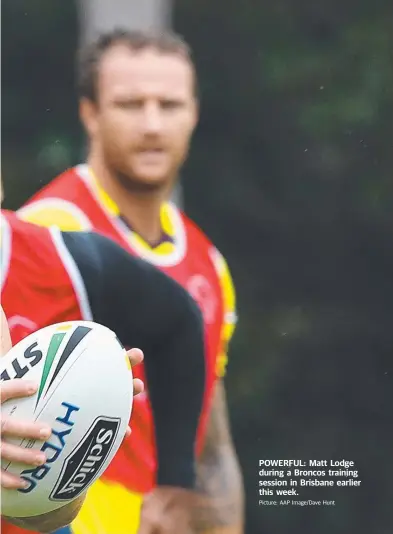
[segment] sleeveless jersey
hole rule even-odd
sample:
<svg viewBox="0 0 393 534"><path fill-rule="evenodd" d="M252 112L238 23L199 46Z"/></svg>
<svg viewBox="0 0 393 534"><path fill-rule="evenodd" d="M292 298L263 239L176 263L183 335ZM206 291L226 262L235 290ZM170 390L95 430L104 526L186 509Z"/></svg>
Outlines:
<svg viewBox="0 0 393 534"><path fill-rule="evenodd" d="M58 236L57 229L50 230L26 223L18 219L13 213L2 211L1 216L1 261L0 265L1 285L1 301L9 326L13 345L32 332L54 323L71 320L91 320L91 314L83 283L73 259ZM2 534L26 533L26 531L2 521Z"/></svg>

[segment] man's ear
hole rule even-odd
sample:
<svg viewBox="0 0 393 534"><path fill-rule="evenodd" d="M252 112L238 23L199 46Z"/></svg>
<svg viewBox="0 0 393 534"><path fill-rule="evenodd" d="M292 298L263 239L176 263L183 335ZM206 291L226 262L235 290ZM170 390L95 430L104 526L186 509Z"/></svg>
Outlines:
<svg viewBox="0 0 393 534"><path fill-rule="evenodd" d="M97 104L91 100L85 97L80 99L79 104L79 116L82 123L89 138L93 138L97 132L98 122L98 115Z"/></svg>

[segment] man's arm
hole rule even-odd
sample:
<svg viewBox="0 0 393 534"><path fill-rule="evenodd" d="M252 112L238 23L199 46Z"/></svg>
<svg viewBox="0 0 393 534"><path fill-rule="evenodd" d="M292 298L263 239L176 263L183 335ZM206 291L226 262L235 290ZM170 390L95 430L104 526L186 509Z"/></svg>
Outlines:
<svg viewBox="0 0 393 534"><path fill-rule="evenodd" d="M212 534L241 534L243 530L244 496L242 476L230 432L226 401L224 383L220 380L216 385L203 449L197 464L197 485L198 499L194 508L194 522L193 526L195 533Z"/></svg>
<svg viewBox="0 0 393 534"><path fill-rule="evenodd" d="M228 348L235 329L237 319L236 308L236 297L234 283L226 260L217 249L213 249L212 257L220 282L224 307L224 318L221 336L221 350L217 356L216 367L217 380L211 406L206 434L202 452L197 464L197 486L199 497L194 510L195 533L212 534L242 534L244 527L244 494L242 476L231 436L223 377L226 371Z"/></svg>
<svg viewBox="0 0 393 534"><path fill-rule="evenodd" d="M199 308L185 290L173 280L151 265L131 255L112 241L95 233L62 233L65 244L73 257L85 284L94 319L115 331L124 345L140 347L143 351L149 395L154 418L158 465L157 484L191 489L195 487L195 441L202 406L205 383L205 362L203 322Z"/></svg>

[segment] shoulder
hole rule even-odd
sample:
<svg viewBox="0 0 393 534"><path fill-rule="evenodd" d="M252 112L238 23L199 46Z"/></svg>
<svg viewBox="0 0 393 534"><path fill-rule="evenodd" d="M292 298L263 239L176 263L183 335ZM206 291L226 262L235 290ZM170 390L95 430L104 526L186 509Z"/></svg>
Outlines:
<svg viewBox="0 0 393 534"><path fill-rule="evenodd" d="M78 176L78 167L73 167L60 175L33 196L23 207L18 210L18 215L22 220L42 226L58 226L61 230L71 231L90 230L92 226L89 219L73 200L73 196L70 192L77 196L81 195L78 186L84 187Z"/></svg>
<svg viewBox="0 0 393 534"><path fill-rule="evenodd" d="M55 245L54 244L51 230L46 228L42 228L36 225L20 220L14 213L7 213L6 217L11 233L12 251L13 261L15 261L15 265L23 265L23 271L27 274L50 272L54 273L57 266L61 266Z"/></svg>
<svg viewBox="0 0 393 534"><path fill-rule="evenodd" d="M203 230L183 211L175 206L171 205L176 212L178 217L182 220L185 230L186 228L187 233L191 235L194 246L197 244L197 246L202 246L208 249L214 246L212 242Z"/></svg>
<svg viewBox="0 0 393 534"><path fill-rule="evenodd" d="M89 219L79 207L70 201L54 197L49 197L35 200L18 210L18 217L22 220L42 226L48 227L53 226L57 226L61 229L67 231L72 231L89 230L92 226Z"/></svg>

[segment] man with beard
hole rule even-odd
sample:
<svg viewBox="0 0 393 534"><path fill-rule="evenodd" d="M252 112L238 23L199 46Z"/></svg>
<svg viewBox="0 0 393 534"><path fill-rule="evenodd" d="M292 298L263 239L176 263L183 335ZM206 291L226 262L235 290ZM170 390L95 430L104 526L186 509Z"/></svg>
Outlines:
<svg viewBox="0 0 393 534"><path fill-rule="evenodd" d="M196 532L239 534L243 532L243 492L241 475L230 434L223 381L227 357L227 346L234 330L236 317L233 284L224 258L198 227L168 200L186 156L198 116L196 72L186 43L178 36L167 33L159 35L117 30L101 36L81 53L79 63L80 116L88 136L89 148L87 163L67 171L38 193L20 212L20 216L35 223L76 230L93 228L126 247L130 254L140 256L157 266L184 286L199 304L204 316L207 352L206 366L207 376L203 409L196 445L198 452L198 503L194 512L194 528ZM83 532L113 534L137 532L140 508L143 501L139 534L158 528L157 532L174 532L176 520L170 506L180 497L172 488L164 488L156 479L155 448L149 398L150 388L148 381L146 395L135 403L133 414L132 454L118 454L114 461L118 466L117 471L104 477L95 485L72 528L75 534ZM160 518L165 515L166 527Z"/></svg>

